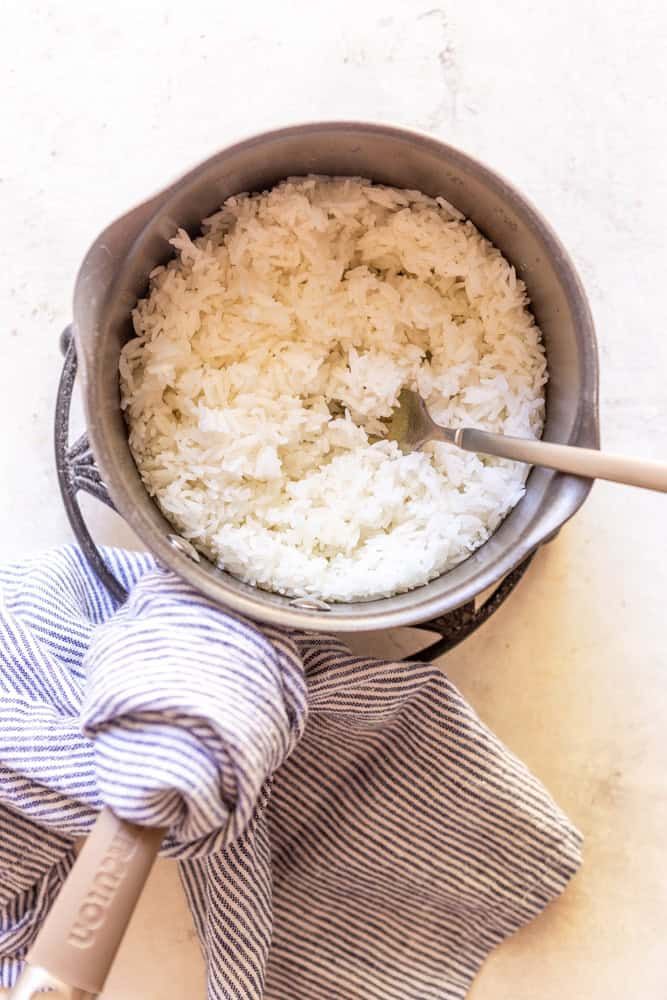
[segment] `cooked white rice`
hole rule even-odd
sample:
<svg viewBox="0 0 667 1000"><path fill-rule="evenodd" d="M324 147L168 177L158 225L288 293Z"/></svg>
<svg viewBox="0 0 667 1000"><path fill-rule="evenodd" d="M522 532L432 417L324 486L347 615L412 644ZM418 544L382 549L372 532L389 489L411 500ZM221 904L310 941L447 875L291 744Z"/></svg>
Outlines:
<svg viewBox="0 0 667 1000"><path fill-rule="evenodd" d="M310 177L288 180L267 193L230 198L194 241L181 229L172 241L177 257L151 274L149 292L132 313L136 335L123 349L120 364L122 399L129 425L131 448L145 485L176 529L218 565L251 584L290 595L314 595L334 602L392 595L418 586L456 565L486 540L524 493L525 465L467 453L439 442L404 457L394 443L380 440L402 386L419 390L436 420L451 427L470 426L520 435L541 435L546 364L540 333L528 309L524 286L498 250L444 200L372 184L364 179Z"/></svg>

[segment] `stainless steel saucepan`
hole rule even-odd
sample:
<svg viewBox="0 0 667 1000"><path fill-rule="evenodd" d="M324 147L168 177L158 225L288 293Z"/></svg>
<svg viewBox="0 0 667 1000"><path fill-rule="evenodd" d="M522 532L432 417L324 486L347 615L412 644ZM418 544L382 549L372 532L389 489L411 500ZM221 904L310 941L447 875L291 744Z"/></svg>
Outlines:
<svg viewBox="0 0 667 1000"><path fill-rule="evenodd" d="M506 255L526 284L538 324L544 333L550 376L547 392L546 441L598 448L598 368L595 336L589 306L572 262L546 221L516 189L486 166L433 138L386 125L337 122L308 124L269 132L228 147L110 225L95 241L84 260L75 285L73 327L82 379L88 434L97 465L116 508L156 557L209 597L255 619L298 628L345 632L411 625L445 615L496 583L557 530L581 506L590 489L590 481L540 469L531 471L525 496L489 541L463 563L425 586L392 598L314 607L246 585L203 559L194 561L191 546L174 544L173 530L146 492L131 455L119 403L118 354L131 333L130 311L146 289L148 272L173 254L168 241L179 225L196 234L202 220L232 194L267 188L287 176L311 173L364 176L392 186L416 189L451 201Z"/></svg>
<svg viewBox="0 0 667 1000"><path fill-rule="evenodd" d="M592 448L598 448L598 362L593 324L585 295L570 258L545 220L517 190L492 170L451 147L428 136L386 125L337 122L308 124L264 133L226 148L110 225L93 243L77 275L72 326L82 379L90 457L84 440L72 449L74 485L102 495L105 486L116 508L158 559L209 597L252 618L285 626L339 632L380 629L430 622L466 605L517 567L542 543L551 538L585 501L591 481L538 468L530 472L525 496L488 542L463 563L425 586L393 598L329 606L292 600L245 585L200 557L177 537L144 488L131 455L119 402L118 354L131 333L130 311L147 287L148 273L171 256L170 240L178 226L196 234L202 220L232 194L268 188L291 174L360 175L391 186L416 189L449 200L501 249L526 284L538 324L544 333L549 370L545 440ZM56 987L60 995L81 999L99 994L123 931L162 837L161 832L141 830L103 812L28 958L30 963L12 996L25 1000L41 988ZM66 429L61 435L61 456L66 452ZM62 460L60 464L61 482L69 473ZM71 392L72 367L64 387Z"/></svg>

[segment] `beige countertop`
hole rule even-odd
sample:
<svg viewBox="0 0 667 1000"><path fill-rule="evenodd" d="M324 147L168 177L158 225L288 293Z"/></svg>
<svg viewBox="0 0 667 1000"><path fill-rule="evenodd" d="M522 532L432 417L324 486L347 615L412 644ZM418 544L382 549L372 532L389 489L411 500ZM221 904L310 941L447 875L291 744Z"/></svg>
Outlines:
<svg viewBox="0 0 667 1000"><path fill-rule="evenodd" d="M655 0L639 5L618 0L537 5L527 0L454 0L440 8L405 0L342 2L317 12L314 4L252 0L241 7L209 2L26 3L7 6L0 45L2 160L0 165L2 342L0 375L2 555L5 559L71 539L58 495L51 451L51 421L59 365L58 334L68 320L72 281L87 244L107 222L183 169L237 136L280 122L344 116L390 120L428 130L491 163L524 190L552 222L580 268L597 322L602 366L602 429L606 448L667 459L667 338L664 334L667 195L664 74L667 10ZM667 827L666 497L598 483L583 510L534 561L520 587L486 626L440 662L480 715L537 774L586 836L584 866L561 900L493 954L472 989L473 1000L619 1000L667 996L667 866L664 847ZM202 962L173 865L158 863L106 990L105 1000L171 1000L204 997ZM115 516L90 504L91 520L104 541L132 541Z"/></svg>

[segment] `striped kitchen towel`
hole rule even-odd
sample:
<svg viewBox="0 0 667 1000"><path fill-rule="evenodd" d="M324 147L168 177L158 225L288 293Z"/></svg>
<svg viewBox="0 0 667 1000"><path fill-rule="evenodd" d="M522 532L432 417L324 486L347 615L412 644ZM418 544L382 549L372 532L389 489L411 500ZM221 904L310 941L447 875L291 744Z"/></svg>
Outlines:
<svg viewBox="0 0 667 1000"><path fill-rule="evenodd" d="M339 639L255 625L219 608L142 554L107 549L105 558L131 594L117 609L76 548L68 547L0 570L0 982L9 986L17 976L24 955L73 861L73 842L88 831L103 803L131 822L170 828L163 854L177 858L207 963L209 998L293 1000L441 1000L464 997L488 951L557 897L579 865L580 837L537 780L484 726L439 669L429 664L389 662L355 657Z"/></svg>

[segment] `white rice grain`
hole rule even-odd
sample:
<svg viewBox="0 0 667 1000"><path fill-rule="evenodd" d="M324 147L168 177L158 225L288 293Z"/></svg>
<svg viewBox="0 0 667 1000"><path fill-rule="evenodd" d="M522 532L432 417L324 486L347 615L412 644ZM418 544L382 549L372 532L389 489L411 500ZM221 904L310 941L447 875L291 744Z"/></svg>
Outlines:
<svg viewBox="0 0 667 1000"><path fill-rule="evenodd" d="M438 442L405 457L393 443L379 440L402 387L419 390L435 419L454 428L463 425L520 435L541 435L547 366L539 332L529 311L524 287L505 258L445 201L352 178L308 177L286 181L265 194L230 197L219 213L204 221L202 235L193 240L182 230L174 238L175 258L152 272L149 292L132 313L136 335L124 348L120 360L121 388L133 455L147 489L180 533L217 564L249 583L289 595L313 595L332 601L350 601L390 595L419 586L460 562L486 540L524 493L525 465L468 453Z"/></svg>

